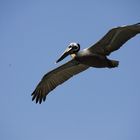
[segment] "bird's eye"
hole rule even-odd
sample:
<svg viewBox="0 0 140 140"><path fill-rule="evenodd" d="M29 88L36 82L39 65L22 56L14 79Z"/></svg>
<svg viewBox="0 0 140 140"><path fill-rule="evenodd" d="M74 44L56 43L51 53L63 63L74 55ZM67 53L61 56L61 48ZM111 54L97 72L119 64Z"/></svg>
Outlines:
<svg viewBox="0 0 140 140"><path fill-rule="evenodd" d="M72 47L76 50L79 48L76 46Z"/></svg>

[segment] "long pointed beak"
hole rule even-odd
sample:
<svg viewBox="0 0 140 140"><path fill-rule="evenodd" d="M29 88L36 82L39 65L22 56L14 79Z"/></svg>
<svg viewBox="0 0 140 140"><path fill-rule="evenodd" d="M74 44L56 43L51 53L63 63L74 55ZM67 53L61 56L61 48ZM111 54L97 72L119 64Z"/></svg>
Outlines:
<svg viewBox="0 0 140 140"><path fill-rule="evenodd" d="M73 49L71 48L67 48L64 52L56 62L57 64L59 62L69 55L71 50Z"/></svg>

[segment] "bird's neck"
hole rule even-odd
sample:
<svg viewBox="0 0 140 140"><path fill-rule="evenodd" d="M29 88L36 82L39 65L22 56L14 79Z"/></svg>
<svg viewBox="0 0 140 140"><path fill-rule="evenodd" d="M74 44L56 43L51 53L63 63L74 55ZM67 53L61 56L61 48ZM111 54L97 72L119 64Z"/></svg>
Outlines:
<svg viewBox="0 0 140 140"><path fill-rule="evenodd" d="M70 54L71 57L74 58L76 57L77 53L74 53Z"/></svg>

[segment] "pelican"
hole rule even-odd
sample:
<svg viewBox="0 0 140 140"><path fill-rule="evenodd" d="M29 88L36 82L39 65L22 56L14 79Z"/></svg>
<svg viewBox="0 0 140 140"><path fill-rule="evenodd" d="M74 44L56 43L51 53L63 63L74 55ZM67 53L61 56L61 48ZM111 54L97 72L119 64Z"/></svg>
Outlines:
<svg viewBox="0 0 140 140"><path fill-rule="evenodd" d="M116 27L109 30L105 36L95 44L94 44L90 47L80 51L80 44L78 43L71 43L68 47L56 62L57 63L61 61L66 57L69 55L73 58L72 59L64 64L49 72L43 76L42 80L41 80L32 94L32 102L34 99L37 103L43 103L41 102L46 100L46 96L47 96L49 92L56 88L59 85L63 83L70 78L75 75L86 70L91 67L102 68L113 68L118 67L119 63L119 61L109 59L109 58L106 57L111 53L117 50L126 42L133 37L140 33L140 23L135 24L123 26Z"/></svg>

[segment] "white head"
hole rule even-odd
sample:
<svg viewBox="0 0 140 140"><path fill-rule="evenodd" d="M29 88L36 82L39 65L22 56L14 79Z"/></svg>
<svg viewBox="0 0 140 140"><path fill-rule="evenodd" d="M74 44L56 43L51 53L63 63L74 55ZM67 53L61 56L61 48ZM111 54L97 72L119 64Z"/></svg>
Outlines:
<svg viewBox="0 0 140 140"><path fill-rule="evenodd" d="M56 62L56 63L62 60L67 56L71 54L73 54L77 53L80 49L80 44L78 43L70 43L68 47L61 56Z"/></svg>

